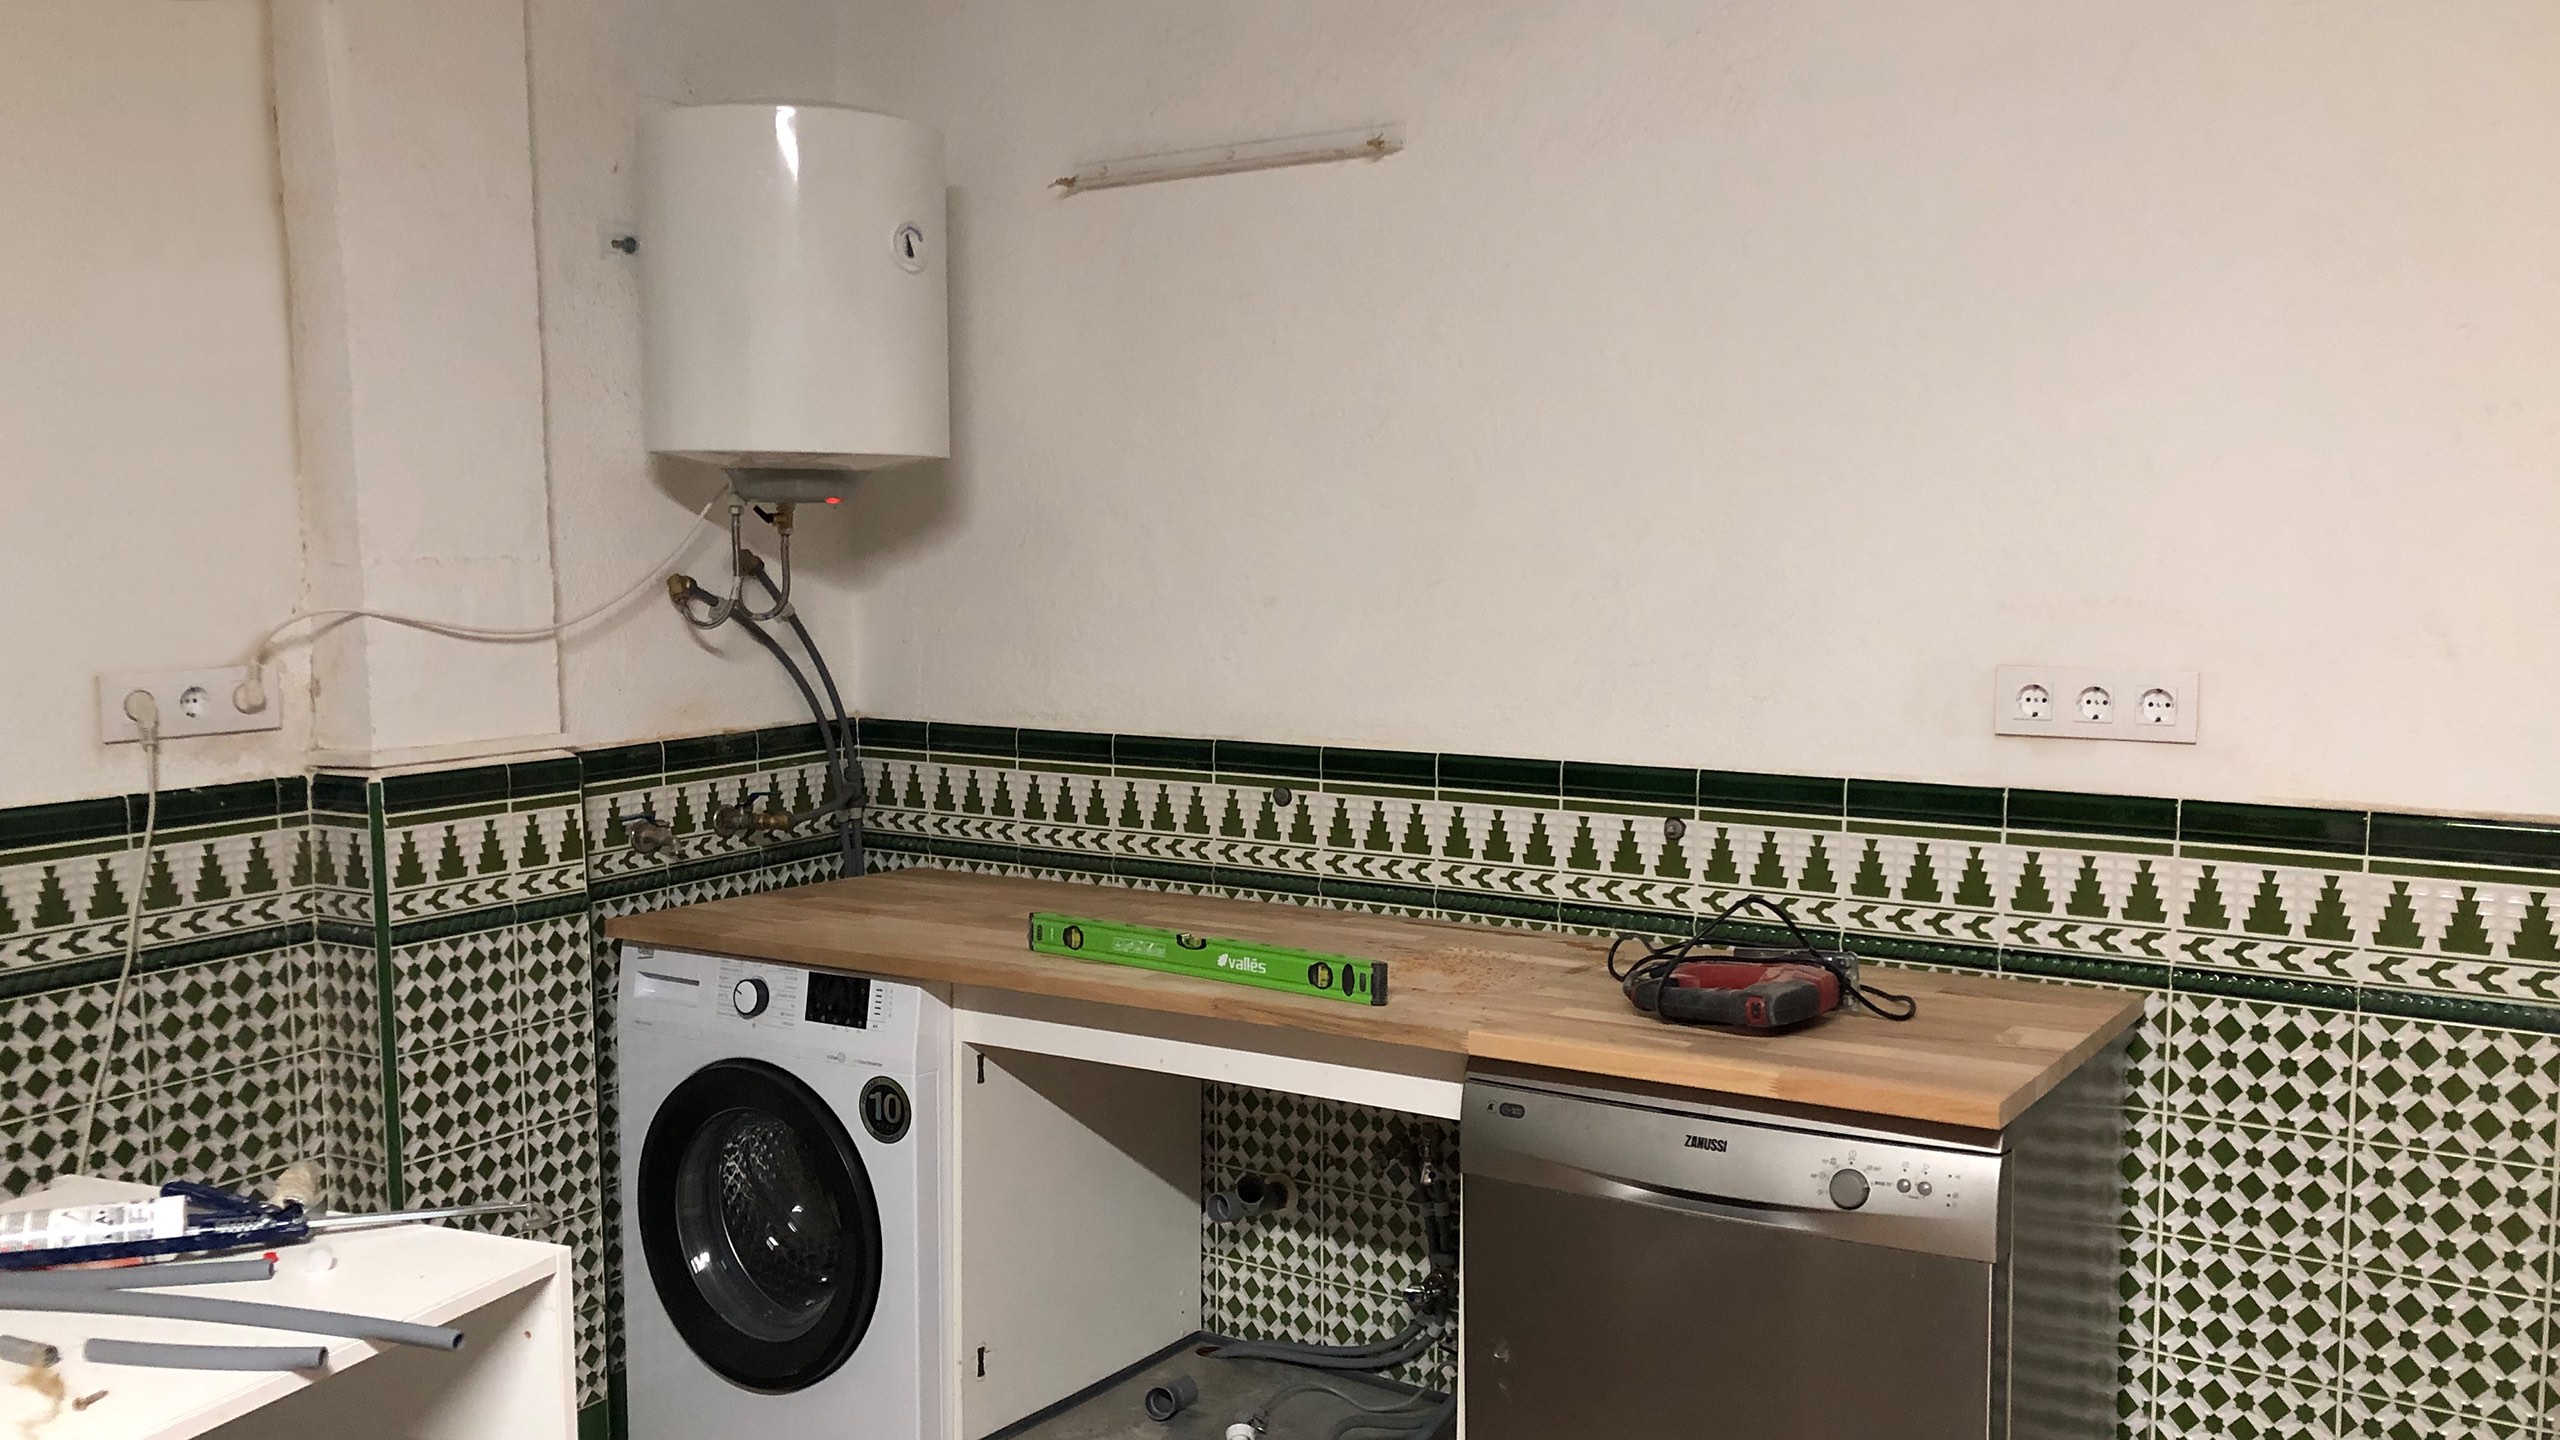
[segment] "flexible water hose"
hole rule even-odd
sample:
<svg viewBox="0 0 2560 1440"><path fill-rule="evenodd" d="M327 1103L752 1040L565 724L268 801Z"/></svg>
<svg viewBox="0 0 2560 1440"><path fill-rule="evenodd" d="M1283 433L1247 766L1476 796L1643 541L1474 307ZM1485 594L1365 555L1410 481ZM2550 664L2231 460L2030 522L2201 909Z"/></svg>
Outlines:
<svg viewBox="0 0 2560 1440"><path fill-rule="evenodd" d="M459 1351L465 1340L461 1330L370 1316L227 1299L158 1293L146 1290L62 1291L19 1285L13 1279L0 1282L0 1309L175 1319L321 1334L447 1351Z"/></svg>
<svg viewBox="0 0 2560 1440"><path fill-rule="evenodd" d="M0 1285L12 1291L34 1290L46 1293L90 1293L164 1287L262 1281L273 1277L276 1262L260 1256L243 1259L147 1264L108 1268L10 1272Z"/></svg>

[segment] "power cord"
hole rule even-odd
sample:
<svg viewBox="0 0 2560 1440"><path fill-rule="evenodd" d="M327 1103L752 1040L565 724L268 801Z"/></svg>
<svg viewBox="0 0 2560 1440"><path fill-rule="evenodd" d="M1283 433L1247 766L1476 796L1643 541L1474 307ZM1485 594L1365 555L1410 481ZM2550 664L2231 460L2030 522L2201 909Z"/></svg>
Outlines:
<svg viewBox="0 0 2560 1440"><path fill-rule="evenodd" d="M1753 907L1775 916L1790 933L1802 953L1786 955L1788 961L1815 965L1831 972L1838 981L1842 997L1889 1021L1909 1021L1916 1013L1916 999L1860 982L1855 956L1845 951L1825 951L1814 943L1802 929L1784 904L1756 894L1747 894L1721 910L1692 936L1648 949L1623 971L1617 962L1620 948L1641 937L1621 934L1612 944L1607 958L1607 973L1631 992L1646 980L1666 977L1701 948L1737 913Z"/></svg>
<svg viewBox="0 0 2560 1440"><path fill-rule="evenodd" d="M281 638L295 627L313 621L328 622L314 629L313 638L321 631L352 619L370 619L457 639L489 643L521 643L553 638L611 613L652 586L697 541L696 529L726 497L725 491L704 504L687 523L684 536L662 561L612 598L570 618L548 626L524 628L492 628L363 608L340 608L298 612L272 628L253 649L247 662L248 676L234 691L234 704L243 713L261 713L269 703L263 673Z"/></svg>
<svg viewBox="0 0 2560 1440"><path fill-rule="evenodd" d="M83 1107L78 1144L72 1155L74 1167L85 1169L96 1156L92 1148L95 1143L97 1111L112 1069L127 994L137 964L145 918L145 898L155 844L160 792L160 715L155 697L147 690L135 690L124 697L123 711L138 727L147 765L145 826L133 870L123 958L111 998L106 1031L98 1051L97 1066Z"/></svg>

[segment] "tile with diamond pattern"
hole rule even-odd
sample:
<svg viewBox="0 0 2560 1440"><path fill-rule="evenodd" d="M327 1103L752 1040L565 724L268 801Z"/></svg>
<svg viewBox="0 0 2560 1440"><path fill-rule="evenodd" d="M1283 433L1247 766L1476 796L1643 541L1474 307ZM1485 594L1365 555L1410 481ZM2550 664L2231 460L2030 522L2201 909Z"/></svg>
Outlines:
<svg viewBox="0 0 2560 1440"><path fill-rule="evenodd" d="M2347 1384L2367 1395L2397 1404L2452 1411L2510 1423L2536 1419L2541 1403L2545 1307L2539 1299L2485 1290L2460 1289L2381 1273L2356 1272L2348 1280Z"/></svg>
<svg viewBox="0 0 2560 1440"><path fill-rule="evenodd" d="M149 974L136 980L152 1072L163 1083L246 1064L281 1060L299 1049L294 958L286 951L236 957Z"/></svg>
<svg viewBox="0 0 2560 1440"><path fill-rule="evenodd" d="M2560 1119L2560 1037L2369 1014L2363 1019L2364 1068L2359 1089L2364 1134L2385 1144L2425 1146L2529 1163L2549 1164L2554 1152L2555 1121Z"/></svg>
<svg viewBox="0 0 2560 1440"><path fill-rule="evenodd" d="M2177 1017L2170 1045L2168 1091L2170 1107L2236 1124L2337 1134L2347 1128L2353 1077L2355 1017L2306 1007L2183 993L2172 997Z"/></svg>

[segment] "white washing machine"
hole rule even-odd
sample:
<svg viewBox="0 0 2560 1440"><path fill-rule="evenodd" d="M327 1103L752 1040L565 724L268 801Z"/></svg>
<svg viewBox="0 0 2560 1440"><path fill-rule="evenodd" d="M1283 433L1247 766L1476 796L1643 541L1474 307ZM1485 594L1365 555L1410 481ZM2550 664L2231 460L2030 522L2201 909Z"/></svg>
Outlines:
<svg viewBox="0 0 2560 1440"><path fill-rule="evenodd" d="M947 1265L941 1232L946 1163L948 1006L925 989L869 977L633 946L624 950L617 1028L621 1073L620 1172L629 1410L632 1440L942 1440Z"/></svg>

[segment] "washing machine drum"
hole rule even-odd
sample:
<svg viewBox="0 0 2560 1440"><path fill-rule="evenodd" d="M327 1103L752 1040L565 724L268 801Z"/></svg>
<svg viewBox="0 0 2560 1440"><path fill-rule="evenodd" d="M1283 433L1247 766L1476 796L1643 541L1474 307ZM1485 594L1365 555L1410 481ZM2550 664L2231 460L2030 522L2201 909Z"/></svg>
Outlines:
<svg viewBox="0 0 2560 1440"><path fill-rule="evenodd" d="M858 1347L876 1309L881 1279L881 1233L876 1198L852 1137L822 1099L799 1079L765 1062L733 1058L699 1069L672 1092L651 1120L638 1169L636 1205L646 1268L674 1327L705 1364L737 1384L770 1394L802 1389L832 1373Z"/></svg>

